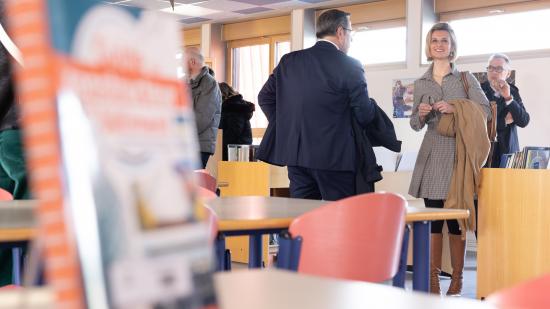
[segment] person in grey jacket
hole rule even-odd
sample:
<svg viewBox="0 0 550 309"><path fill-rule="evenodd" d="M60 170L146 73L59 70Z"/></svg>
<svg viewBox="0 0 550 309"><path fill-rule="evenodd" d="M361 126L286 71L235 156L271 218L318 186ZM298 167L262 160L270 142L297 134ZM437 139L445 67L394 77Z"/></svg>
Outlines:
<svg viewBox="0 0 550 309"><path fill-rule="evenodd" d="M187 64L189 83L192 91L193 105L201 154L202 168L205 168L209 158L215 151L217 132L221 115L221 108L222 98L218 84L214 78L209 72L209 68L204 65L204 58L198 48L191 47L186 49L185 53Z"/></svg>

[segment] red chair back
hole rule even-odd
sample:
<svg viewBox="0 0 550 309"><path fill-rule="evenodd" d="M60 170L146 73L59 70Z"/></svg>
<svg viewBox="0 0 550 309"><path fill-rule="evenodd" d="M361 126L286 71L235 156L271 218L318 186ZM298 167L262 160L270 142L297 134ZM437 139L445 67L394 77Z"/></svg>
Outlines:
<svg viewBox="0 0 550 309"><path fill-rule="evenodd" d="M369 193L355 196L336 201L298 217L291 224L289 230L293 237L302 236L303 240L298 268L299 272L316 275L344 279L374 282L380 282L391 279L397 272L404 228L407 202L400 196L392 193Z"/></svg>
<svg viewBox="0 0 550 309"><path fill-rule="evenodd" d="M205 200L211 199L213 198L217 198L217 197L216 193L206 188L201 186L197 186L196 188L197 196L202 199Z"/></svg>
<svg viewBox="0 0 550 309"><path fill-rule="evenodd" d="M506 309L518 308L527 309L537 309L550 308L550 274L522 283L510 288L499 291L490 295L486 300L490 303L495 304L497 308Z"/></svg>
<svg viewBox="0 0 550 309"><path fill-rule="evenodd" d="M13 195L9 192L1 188L0 189L0 201L4 201L13 200Z"/></svg>
<svg viewBox="0 0 550 309"><path fill-rule="evenodd" d="M210 232L210 239L213 243L218 233L218 219L215 213L210 208L205 206L203 209L205 212L204 217L208 224L208 228ZM212 199L218 197L215 193L201 186L196 186L196 193L199 199L203 201Z"/></svg>
<svg viewBox="0 0 550 309"><path fill-rule="evenodd" d="M217 184L216 180L207 170L203 169L201 170L195 170L195 173L198 177L198 182L199 186L203 187L213 192L216 192Z"/></svg>
<svg viewBox="0 0 550 309"><path fill-rule="evenodd" d="M218 219L216 215L210 208L205 206L206 207L203 207L206 213L206 218L205 218L208 225L209 235L210 233L209 241L210 239L211 244L213 244L217 236L218 232Z"/></svg>

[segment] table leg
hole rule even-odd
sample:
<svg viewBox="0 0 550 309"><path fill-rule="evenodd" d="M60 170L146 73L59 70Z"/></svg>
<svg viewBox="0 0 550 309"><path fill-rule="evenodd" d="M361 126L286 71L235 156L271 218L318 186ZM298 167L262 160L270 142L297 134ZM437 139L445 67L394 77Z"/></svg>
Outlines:
<svg viewBox="0 0 550 309"><path fill-rule="evenodd" d="M414 231L413 236L413 290L418 291L422 291L429 292L429 279L430 257L430 233L431 221L424 221L422 222L414 222L413 227Z"/></svg>
<svg viewBox="0 0 550 309"><path fill-rule="evenodd" d="M249 235L249 268L261 268L262 256L262 234L254 233L253 233Z"/></svg>
<svg viewBox="0 0 550 309"><path fill-rule="evenodd" d="M12 280L14 285L16 285L20 286L21 284L21 267L22 253L22 249L18 247L14 247L12 250Z"/></svg>
<svg viewBox="0 0 550 309"><path fill-rule="evenodd" d="M393 286L397 287L404 288L405 284L405 281L407 264L408 246L410 230L408 225L405 225L401 251L398 270L397 274L393 277Z"/></svg>

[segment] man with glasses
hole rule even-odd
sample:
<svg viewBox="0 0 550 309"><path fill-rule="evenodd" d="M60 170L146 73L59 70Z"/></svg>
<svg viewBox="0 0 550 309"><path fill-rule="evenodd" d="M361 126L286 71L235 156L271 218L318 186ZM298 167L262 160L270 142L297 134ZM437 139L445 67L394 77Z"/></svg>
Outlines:
<svg viewBox="0 0 550 309"><path fill-rule="evenodd" d="M356 148L352 131L352 116L363 128L373 120L375 105L370 102L363 68L360 63L347 55L352 39L352 31L349 13L338 10L328 10L319 16L316 27L318 42L311 48L293 52L284 56L263 87L258 96L259 105L267 117L269 124L259 149L257 158L268 163L288 167L291 197L312 199L337 200L355 194L356 156Z"/></svg>
<svg viewBox="0 0 550 309"><path fill-rule="evenodd" d="M524 128L529 122L530 118L524 106L517 87L506 81L511 72L510 65L510 60L507 55L497 53L492 55L489 59L487 69L487 81L481 84L481 86L485 93L489 101L495 101L497 104L497 144L495 145L491 167L499 167L501 159L500 155L519 151L519 143L517 133L517 126Z"/></svg>

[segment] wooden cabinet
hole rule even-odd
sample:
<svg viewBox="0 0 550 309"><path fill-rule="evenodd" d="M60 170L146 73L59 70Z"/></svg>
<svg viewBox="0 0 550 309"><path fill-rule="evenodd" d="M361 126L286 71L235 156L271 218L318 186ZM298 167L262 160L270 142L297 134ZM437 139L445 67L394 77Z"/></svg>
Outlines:
<svg viewBox="0 0 550 309"><path fill-rule="evenodd" d="M259 196L270 196L270 165L262 162L246 162L218 161L218 185L221 197L234 196L248 196L252 195ZM226 241L226 246L231 252L232 261L243 263L248 263L248 252L249 236L235 236L233 237L228 237ZM263 255L263 261L266 262L268 253L268 237L266 234L262 239Z"/></svg>
<svg viewBox="0 0 550 309"><path fill-rule="evenodd" d="M477 294L478 298L485 297L498 290L512 286L518 283L550 272L550 170L492 169L482 169L481 187L479 197L478 252Z"/></svg>

